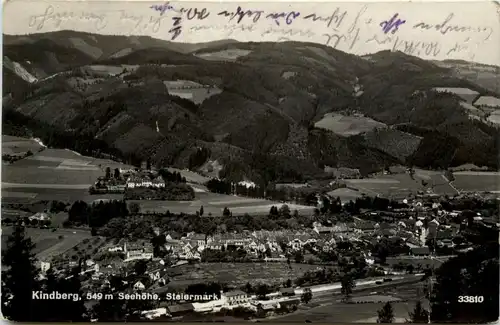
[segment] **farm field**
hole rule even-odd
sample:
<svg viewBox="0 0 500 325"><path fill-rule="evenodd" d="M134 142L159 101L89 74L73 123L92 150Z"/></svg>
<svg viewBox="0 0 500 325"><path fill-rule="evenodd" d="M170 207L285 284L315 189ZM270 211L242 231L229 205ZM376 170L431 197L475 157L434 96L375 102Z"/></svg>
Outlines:
<svg viewBox="0 0 500 325"><path fill-rule="evenodd" d="M348 136L355 135L366 132L371 131L376 128L385 127L386 125L382 123L366 117L360 116L345 116L340 114L334 113L327 113L321 120L315 123L315 127L324 129L329 130L339 135L344 136Z"/></svg>
<svg viewBox="0 0 500 325"><path fill-rule="evenodd" d="M19 137L4 135L2 137L2 155L8 154L10 155L24 153L28 151L35 153L43 147L34 140Z"/></svg>
<svg viewBox="0 0 500 325"><path fill-rule="evenodd" d="M21 160L11 165L2 165L2 182L8 183L29 184L54 184L77 185L86 185L87 187L94 183L98 176L103 176L104 172L99 167L91 165L87 157L77 160L73 158L69 158L45 155L45 151L53 150L49 149L30 157ZM60 153L64 153L62 149Z"/></svg>
<svg viewBox="0 0 500 325"><path fill-rule="evenodd" d="M500 192L500 172L484 172L464 171L459 172L453 172L455 179L452 184L459 190L467 192L470 191Z"/></svg>
<svg viewBox="0 0 500 325"><path fill-rule="evenodd" d="M211 281L217 281L224 282L233 286L242 286L249 282L252 284L261 283L271 283L282 282L299 277L307 271L316 269L317 266L305 264L299 264L291 263L291 270L287 263L201 263L193 265L185 265L175 268L177 274L171 280L169 286L175 286L177 287L186 286L190 284Z"/></svg>
<svg viewBox="0 0 500 325"><path fill-rule="evenodd" d="M30 228L26 228L26 232L36 246L35 247L34 252L39 259L48 259L53 256L61 254L71 249L85 239L92 237L89 231L65 229L59 229L53 232L49 229ZM2 227L2 249L6 248L7 239L14 229L12 227ZM61 238L58 236L64 236Z"/></svg>
<svg viewBox="0 0 500 325"><path fill-rule="evenodd" d="M375 178L357 179L353 179L345 180L346 186L357 189L361 192L369 196L374 196L378 195L396 198L402 198L418 191L424 190L420 180L416 179L412 180L408 174L399 174L395 175L382 175Z"/></svg>
<svg viewBox="0 0 500 325"><path fill-rule="evenodd" d="M155 201L151 200L135 201L128 201L138 203L142 213L154 212L161 213L168 211L172 213L186 213L193 214L200 210L200 207L203 206L206 216L209 212L213 215L220 215L226 206L234 215L253 214L267 214L272 206L281 207L282 203L261 199L257 199L241 197L205 192L195 192L195 201ZM300 212L312 212L314 207L291 204L287 204L292 212L295 208Z"/></svg>
<svg viewBox="0 0 500 325"><path fill-rule="evenodd" d="M119 200L123 200L123 194L108 194L90 195L88 192L88 186L83 189L65 188L44 187L37 184L29 184L21 186L19 184L15 184L15 186L9 186L13 184L8 184L2 183L2 201L6 203L27 203L44 200L54 200L71 203L77 200L82 200L88 203L92 203L93 201L102 199Z"/></svg>
<svg viewBox="0 0 500 325"><path fill-rule="evenodd" d="M458 194L456 190L449 184L448 180L444 177L443 173L439 171L435 171L419 169L415 169L415 173L414 177L417 179L423 180L432 185L434 193L442 195L453 195Z"/></svg>
<svg viewBox="0 0 500 325"><path fill-rule="evenodd" d="M165 81L163 82L166 87L168 91L171 95L180 97L191 101L196 104L200 104L206 99L222 92L222 90L216 87L206 86L192 81L186 80L177 80L175 81Z"/></svg>
<svg viewBox="0 0 500 325"><path fill-rule="evenodd" d="M425 191L428 187L432 187L434 193L442 195L453 195L458 193L447 183L447 180L443 177L441 172L422 170L417 169L415 172L414 179L411 179L410 174L405 174L381 175L373 178L344 180L344 181L348 187L356 189L361 193L371 196L378 195L396 198L403 198L410 194L414 194L420 191ZM427 186L423 186L422 181L426 182Z"/></svg>
<svg viewBox="0 0 500 325"><path fill-rule="evenodd" d="M46 149L40 152L36 152L34 155L18 161L10 165L2 165L2 197L5 201L15 203L29 202L39 200L52 200L69 201L82 200L89 202L99 199L122 199L123 195L114 194L104 195L88 195L88 189L96 180L100 176L104 176L106 167L115 168L130 168L130 166L104 159L99 159L83 156L70 150L60 149Z"/></svg>
<svg viewBox="0 0 500 325"><path fill-rule="evenodd" d="M341 188L334 190L327 193L329 195L333 198L335 198L339 197L341 201L341 202L346 203L344 202L354 201L358 198L362 197L362 196L361 192L352 189L346 188Z"/></svg>
<svg viewBox="0 0 500 325"><path fill-rule="evenodd" d="M86 185L91 186L99 176L104 176L104 171L106 167L115 168L130 168L131 166L126 165L109 160L83 156L73 151L62 149L46 149L33 155L9 165L2 165L2 172L3 176L2 181L8 183L33 184L49 184Z"/></svg>

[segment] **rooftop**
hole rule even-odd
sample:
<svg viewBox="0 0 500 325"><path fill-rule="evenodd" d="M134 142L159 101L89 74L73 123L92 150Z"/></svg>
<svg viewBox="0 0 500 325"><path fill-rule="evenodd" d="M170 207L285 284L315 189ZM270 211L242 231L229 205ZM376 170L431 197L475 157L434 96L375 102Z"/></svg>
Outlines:
<svg viewBox="0 0 500 325"><path fill-rule="evenodd" d="M247 293L244 292L240 290L232 290L234 291L230 291L223 294L228 297L240 296L242 295L247 296Z"/></svg>

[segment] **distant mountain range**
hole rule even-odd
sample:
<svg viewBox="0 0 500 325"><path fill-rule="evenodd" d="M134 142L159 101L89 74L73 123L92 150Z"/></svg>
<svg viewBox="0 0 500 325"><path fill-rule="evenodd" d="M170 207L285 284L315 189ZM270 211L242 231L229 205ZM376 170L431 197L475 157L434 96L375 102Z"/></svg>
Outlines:
<svg viewBox="0 0 500 325"><path fill-rule="evenodd" d="M175 43L141 36L108 36L69 31L50 33L16 36L4 35L3 99L4 105L4 134L33 135L55 142L54 131L73 135L75 143L82 142L79 135L85 135L85 141L98 141L103 151L109 150L123 159L151 159L153 163L220 171L221 176L237 180L248 179L259 182L280 181L298 181L322 176L324 166L357 168L365 174L396 164L442 169L467 163L498 169L499 158L498 129L478 120L471 119L461 103L463 99L455 94L430 91L435 87L461 87L475 91L480 95L499 96L491 77L481 79L482 65L468 64L468 69L478 72L461 76L465 62L431 62L397 52L384 51L362 57L345 53L319 44L294 42L270 43L245 43L229 40L200 44ZM331 123L323 119L321 128L314 125L328 113L335 113ZM51 136L41 129L48 127L53 130Z"/></svg>

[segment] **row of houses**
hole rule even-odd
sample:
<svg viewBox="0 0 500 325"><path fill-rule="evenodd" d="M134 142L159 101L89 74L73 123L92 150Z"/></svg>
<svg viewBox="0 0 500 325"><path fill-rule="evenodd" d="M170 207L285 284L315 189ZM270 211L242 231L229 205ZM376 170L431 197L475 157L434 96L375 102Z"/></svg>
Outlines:
<svg viewBox="0 0 500 325"><path fill-rule="evenodd" d="M163 188L167 185L161 176L159 176L155 178L151 178L147 176L134 175L129 177L126 182L126 187L131 189L136 188Z"/></svg>

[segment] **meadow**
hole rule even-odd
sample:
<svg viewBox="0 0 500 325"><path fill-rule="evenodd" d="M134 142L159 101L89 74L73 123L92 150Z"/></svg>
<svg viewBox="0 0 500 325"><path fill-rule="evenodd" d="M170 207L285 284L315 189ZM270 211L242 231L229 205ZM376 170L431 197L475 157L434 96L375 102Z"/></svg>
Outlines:
<svg viewBox="0 0 500 325"><path fill-rule="evenodd" d="M116 194L96 195L88 195L88 188L96 181L99 176L104 176L106 167L115 168L130 168L130 166L109 160L83 156L73 151L62 149L46 149L9 165L2 165L2 199L7 202L18 203L39 200L56 200L70 202L81 200L89 202L99 199L122 199L123 195Z"/></svg>
<svg viewBox="0 0 500 325"><path fill-rule="evenodd" d="M455 179L453 182L453 184L458 190L466 192L472 191L477 192L481 191L486 192L500 192L500 172L485 172L463 171L460 172L454 172Z"/></svg>
<svg viewBox="0 0 500 325"><path fill-rule="evenodd" d="M345 202L354 201L358 198L362 197L362 195L360 191L352 190L354 189L344 188L340 188L329 192L327 194L332 197L335 198L339 197L341 201L341 202Z"/></svg>
<svg viewBox="0 0 500 325"><path fill-rule="evenodd" d="M360 116L345 116L340 114L334 113L328 113L319 121L315 123L315 127L324 129L329 130L339 135L344 136L351 136L370 131L376 128L386 127L386 125L382 123L366 117Z"/></svg>
<svg viewBox="0 0 500 325"><path fill-rule="evenodd" d="M412 193L416 193L418 191L423 190L423 186L421 185L421 181L411 179L409 175L405 174L400 174L396 175L385 175L374 178L344 180L348 187L352 187L369 196L374 196L378 195L390 197L404 197Z"/></svg>
<svg viewBox="0 0 500 325"><path fill-rule="evenodd" d="M33 153L37 152L43 148L39 143L34 140L13 136L4 135L2 138L2 155L12 155L25 153L29 151Z"/></svg>
<svg viewBox="0 0 500 325"><path fill-rule="evenodd" d="M348 187L356 189L361 193L371 196L378 195L396 198L403 198L411 194L415 194L419 191L425 191L430 187L435 194L446 195L453 195L458 193L448 183L441 172L416 169L413 180L409 174L380 175L372 178L358 179L350 179L344 181ZM425 187L422 182L426 183Z"/></svg>
<svg viewBox="0 0 500 325"><path fill-rule="evenodd" d="M98 176L104 176L103 168L93 164L94 159L89 157L82 156L69 150L57 149L46 149L31 156L16 162L10 165L2 165L2 183L29 184L37 184L42 185L57 184L87 186L87 187L94 183Z"/></svg>
<svg viewBox="0 0 500 325"><path fill-rule="evenodd" d="M122 200L124 196L123 194L105 194L89 195L87 187L81 189L69 188L56 188L57 184L47 187L40 186L36 187L36 184L26 185L31 187L20 186L16 183L16 187L11 187L12 184L4 184L2 186L2 201L5 203L30 203L44 200L51 201L53 200L72 203L75 201L80 200L91 203L97 200Z"/></svg>
<svg viewBox="0 0 500 325"><path fill-rule="evenodd" d="M284 282L289 279L293 280L308 271L316 269L317 266L305 264L298 264L292 263L290 268L287 263L201 263L192 265L185 265L175 268L176 275L171 280L169 285L179 287L186 286L190 284L212 281L218 281L226 283L233 286L242 286L249 282L252 284L263 283L274 284L278 282Z"/></svg>
<svg viewBox="0 0 500 325"><path fill-rule="evenodd" d="M256 215L268 214L270 209L273 205L279 208L283 203L260 199L249 198L205 192L195 192L195 201L155 201L151 200L131 201L139 204L141 213L164 213L168 211L172 213L182 213L193 214L200 210L203 205L205 215L211 214L215 216L220 215L226 206L234 215L241 215L245 214ZM312 212L314 207L291 204L287 204L292 212L295 209L301 212Z"/></svg>
<svg viewBox="0 0 500 325"><path fill-rule="evenodd" d="M90 231L66 229L57 229L55 232L50 229L29 228L26 228L26 234L32 241L35 245L34 252L39 260L47 260L54 256L60 255L68 251L87 238L91 237ZM12 227L2 227L2 249L7 248L7 239L14 229Z"/></svg>

